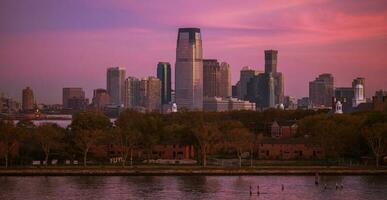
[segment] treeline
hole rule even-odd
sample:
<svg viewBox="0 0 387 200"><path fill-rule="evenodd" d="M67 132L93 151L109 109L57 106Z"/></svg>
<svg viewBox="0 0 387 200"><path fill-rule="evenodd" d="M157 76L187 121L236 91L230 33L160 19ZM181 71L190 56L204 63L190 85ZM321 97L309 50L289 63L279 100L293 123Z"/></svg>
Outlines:
<svg viewBox="0 0 387 200"><path fill-rule="evenodd" d="M256 147L268 133L272 120L298 120L299 131L295 137L311 137L326 150L327 157L336 159L345 158L359 159L363 156L376 155L378 161L386 154L387 128L387 112L358 113L350 115L331 115L324 111L306 111L302 110L290 111L271 109L263 112L243 111L205 113L201 112L181 112L165 115L157 113L139 113L128 109L122 113L114 124L104 114L93 112L84 112L74 115L71 125L65 129L53 124L46 124L36 127L29 121L21 121L15 125L5 120L0 120L0 155L5 166L14 165L30 165L33 160L45 160L47 165L50 159L70 160L74 159L81 160L85 166L90 160L98 162L110 160L106 157L100 157L92 150L101 145L113 145L119 147L123 165L133 164L133 150L140 148L145 152L146 160L151 158L152 150L155 145L170 142L194 145L199 163L206 167L208 150L217 145L220 153L234 155L241 163L242 153L248 152L254 157Z"/></svg>

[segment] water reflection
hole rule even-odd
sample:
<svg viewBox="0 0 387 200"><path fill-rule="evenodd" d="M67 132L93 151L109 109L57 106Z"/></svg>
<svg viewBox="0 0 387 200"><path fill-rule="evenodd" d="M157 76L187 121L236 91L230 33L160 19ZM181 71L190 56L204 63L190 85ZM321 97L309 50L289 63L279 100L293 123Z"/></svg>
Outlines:
<svg viewBox="0 0 387 200"><path fill-rule="evenodd" d="M314 176L108 176L104 177L100 176L82 176L80 177L0 177L0 199L220 199L224 200L229 199L285 199L289 200L296 199L384 199L387 195L387 176L322 176L320 186L314 186ZM344 189L340 190L336 190L335 186L336 182L344 185ZM253 189L253 195L250 197L249 190L250 184ZM260 194L257 195L256 185L260 185ZM281 188L282 183L285 186L283 191ZM328 189L323 189L326 183Z"/></svg>

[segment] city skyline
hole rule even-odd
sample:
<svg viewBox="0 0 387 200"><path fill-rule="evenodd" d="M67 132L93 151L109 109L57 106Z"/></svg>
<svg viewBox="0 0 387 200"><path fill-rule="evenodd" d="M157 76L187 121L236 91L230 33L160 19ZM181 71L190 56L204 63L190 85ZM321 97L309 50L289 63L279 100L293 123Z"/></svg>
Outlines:
<svg viewBox="0 0 387 200"><path fill-rule="evenodd" d="M2 15L0 22L0 91L20 101L22 89L28 86L33 87L35 99L39 103L61 103L62 87L81 87L85 90L87 98L91 99L93 88L105 88L105 71L107 67L121 66L127 69L127 75L138 77L156 76L155 65L160 61L175 62L176 31L178 27L198 27L202 29L203 51L203 58L214 58L230 63L233 86L239 78L239 71L247 65L256 70L264 70L264 59L261 53L266 49L276 49L281 53L278 66L285 75L285 94L298 97L308 96L308 83L320 74L331 73L335 78L335 87L350 87L351 80L355 77L365 77L367 81L366 96L372 96L376 90L382 89L386 90L387 81L384 77L387 73L385 53L386 39L386 23L387 10L383 1L364 2L350 1L345 3L330 1L307 2L303 1L288 1L276 4L269 1L260 2L248 1L242 5L233 0L221 5L215 2L193 1L185 2L171 1L162 5L157 2L150 3L117 1L113 3L98 1L88 5L86 1L68 2L40 1L21 3L2 0L0 8ZM155 13L166 13L162 16L155 17ZM174 63L171 67L172 77L175 68ZM183 16L177 20L175 16ZM166 12L172 9L176 12Z"/></svg>

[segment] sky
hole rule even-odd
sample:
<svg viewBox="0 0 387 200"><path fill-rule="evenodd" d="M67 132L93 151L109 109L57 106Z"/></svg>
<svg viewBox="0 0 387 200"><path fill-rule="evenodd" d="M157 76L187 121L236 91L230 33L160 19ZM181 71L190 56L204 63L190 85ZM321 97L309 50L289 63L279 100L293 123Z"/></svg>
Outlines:
<svg viewBox="0 0 387 200"><path fill-rule="evenodd" d="M321 73L332 73L335 78L335 87L350 86L353 78L366 77L366 88L367 96L372 96L377 89L387 89L387 0L366 1L362 0L262 0L130 0L0 0L0 92L17 99L21 99L21 90L27 86L33 87L37 103L61 103L62 87L81 87L85 89L87 98L92 98L92 89L106 87L106 71L108 67L121 66L126 68L126 75L140 77L155 76L157 61L169 61L174 69L177 33L178 27L200 27L202 32L204 58L228 62L232 68L232 79L233 85L239 78L239 72L244 65L262 71L264 67L264 49L278 49L278 71L283 72L285 79L285 94L298 97L308 96L308 83Z"/></svg>

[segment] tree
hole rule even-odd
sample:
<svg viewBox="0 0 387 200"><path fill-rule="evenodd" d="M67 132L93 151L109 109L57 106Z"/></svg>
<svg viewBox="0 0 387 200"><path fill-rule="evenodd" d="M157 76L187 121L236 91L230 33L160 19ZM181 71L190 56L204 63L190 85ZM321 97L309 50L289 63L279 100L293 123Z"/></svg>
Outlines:
<svg viewBox="0 0 387 200"><path fill-rule="evenodd" d="M18 131L15 127L12 122L8 121L0 121L0 154L4 157L5 161L5 167L8 168L9 164L9 159L10 155L16 152L18 147L19 137Z"/></svg>
<svg viewBox="0 0 387 200"><path fill-rule="evenodd" d="M101 113L93 111L88 111L84 112L80 112L74 115L72 122L70 126L71 130L76 132L79 130L106 130L110 128L111 128L112 124L109 119L108 117Z"/></svg>
<svg viewBox="0 0 387 200"><path fill-rule="evenodd" d="M224 138L225 145L230 148L234 150L239 160L239 167L243 166L242 165L242 154L247 151L250 151L251 154L252 152L251 150L254 143L254 136L238 121L228 121L225 126L222 127L223 132L225 137Z"/></svg>
<svg viewBox="0 0 387 200"><path fill-rule="evenodd" d="M379 162L382 156L386 154L387 154L387 123L376 123L370 127L363 130L363 134L367 141L369 146L371 149L373 154L374 154L376 161L376 165L377 169L379 166Z"/></svg>
<svg viewBox="0 0 387 200"><path fill-rule="evenodd" d="M40 145L45 155L45 162L47 167L48 163L49 156L52 151L52 150L57 149L61 146L61 143L64 137L64 130L61 130L61 128L55 124L51 124L47 123L40 126L36 129L36 132L35 137L37 141Z"/></svg>
<svg viewBox="0 0 387 200"><path fill-rule="evenodd" d="M75 145L80 149L83 156L84 166L86 166L87 158L89 152L91 147L96 146L99 139L103 137L105 132L106 132L110 129L112 125L108 117L107 117L101 113L92 111L83 112L77 113L74 117L70 127Z"/></svg>
<svg viewBox="0 0 387 200"><path fill-rule="evenodd" d="M219 129L217 125L212 123L200 123L194 127L193 128L193 133L199 146L201 154L202 154L202 159L203 167L206 167L207 163L207 152L209 148L209 146L217 141L220 137L220 133Z"/></svg>
<svg viewBox="0 0 387 200"><path fill-rule="evenodd" d="M121 155L123 159L123 166L125 166L128 155L130 155L130 164L132 167L133 163L133 151L135 147L139 144L141 137L141 135L139 129L139 121L137 120L141 120L143 116L143 114L135 111L133 110L126 110L120 115L116 122L117 128L116 127L114 131L114 136L116 140L120 146L121 150Z"/></svg>
<svg viewBox="0 0 387 200"><path fill-rule="evenodd" d="M87 157L89 152L92 147L96 145L98 141L102 138L104 133L103 131L98 129L94 130L88 130L84 129L77 132L77 133L75 136L75 144L81 149L83 156L83 163L86 168L87 164Z"/></svg>

